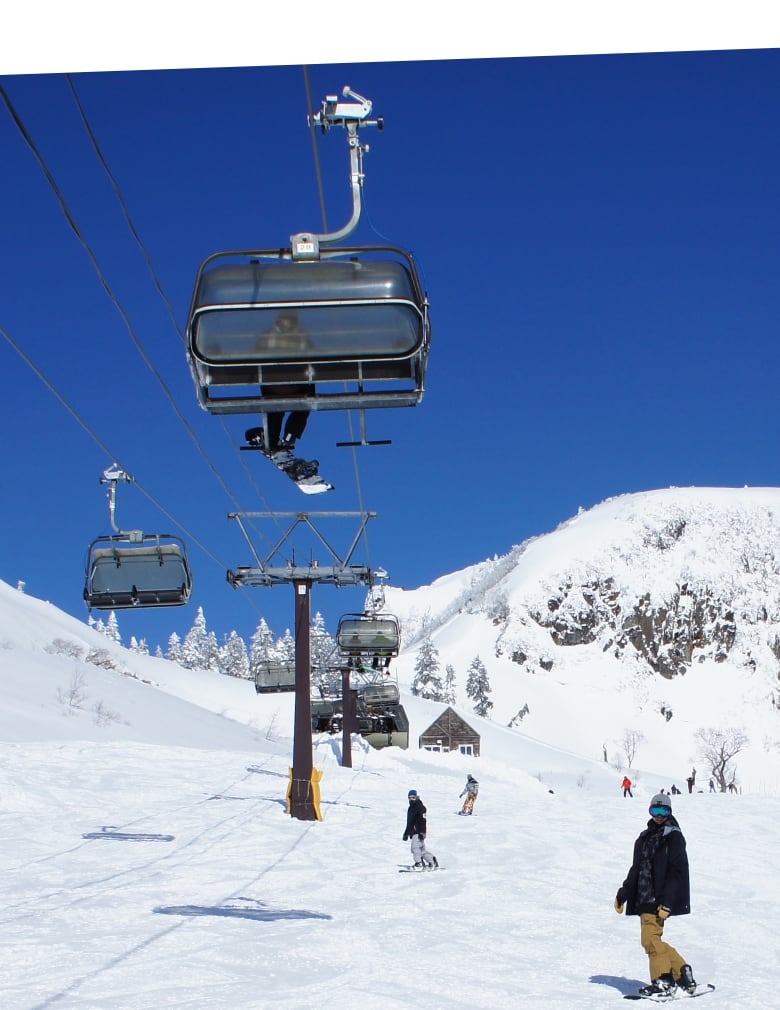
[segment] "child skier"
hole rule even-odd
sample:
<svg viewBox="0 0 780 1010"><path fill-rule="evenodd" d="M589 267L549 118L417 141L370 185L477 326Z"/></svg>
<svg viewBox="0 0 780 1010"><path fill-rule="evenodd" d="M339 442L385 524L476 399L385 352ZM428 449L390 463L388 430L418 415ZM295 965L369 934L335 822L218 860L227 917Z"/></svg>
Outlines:
<svg viewBox="0 0 780 1010"><path fill-rule="evenodd" d="M404 842L411 839L411 852L414 863L414 868L418 870L431 869L438 869L438 859L426 849L425 840L427 829L426 808L423 804L416 790L412 789L408 793L409 807L408 805L406 827L403 837Z"/></svg>

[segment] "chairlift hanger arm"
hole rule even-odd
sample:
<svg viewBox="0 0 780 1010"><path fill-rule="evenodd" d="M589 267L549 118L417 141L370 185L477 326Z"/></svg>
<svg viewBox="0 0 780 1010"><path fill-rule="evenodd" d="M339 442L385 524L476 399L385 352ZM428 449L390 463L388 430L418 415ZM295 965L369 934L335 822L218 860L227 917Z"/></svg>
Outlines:
<svg viewBox="0 0 780 1010"><path fill-rule="evenodd" d="M107 496L109 504L109 509L110 523L112 528L116 533L121 534L124 532L117 526L115 517L116 511L116 493L117 483L121 480L130 483L135 479L120 468L115 462L111 467L107 468L100 479L100 483L109 485ZM140 534L140 531L130 531L130 534Z"/></svg>
<svg viewBox="0 0 780 1010"><path fill-rule="evenodd" d="M353 98L354 102L339 102L337 96L329 95L322 101L320 111L308 117L310 123L319 126L324 134L335 126L344 127L347 133L350 156L350 183L353 200L352 216L345 226L337 231L322 234L302 233L291 236L291 246L294 259L319 259L319 245L332 244L344 239L354 232L360 221L363 207L362 190L365 176L363 170L363 156L370 148L359 140L358 131L361 126L376 126L381 131L384 126L384 118L369 119L373 103L345 86L341 94L347 98Z"/></svg>

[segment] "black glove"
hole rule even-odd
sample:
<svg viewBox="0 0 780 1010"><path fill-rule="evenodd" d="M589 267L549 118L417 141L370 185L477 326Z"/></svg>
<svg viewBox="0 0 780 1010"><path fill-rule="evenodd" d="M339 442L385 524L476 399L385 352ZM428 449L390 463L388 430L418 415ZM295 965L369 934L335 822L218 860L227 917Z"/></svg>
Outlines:
<svg viewBox="0 0 780 1010"><path fill-rule="evenodd" d="M614 906L617 913L622 914L626 899L626 894L624 889L622 886L618 891L614 900Z"/></svg>
<svg viewBox="0 0 780 1010"><path fill-rule="evenodd" d="M407 836L409 835L405 832L402 839L403 841L407 841L409 836Z"/></svg>
<svg viewBox="0 0 780 1010"><path fill-rule="evenodd" d="M424 841L425 837L426 836L422 833L418 833L418 836L417 836L420 841Z"/></svg>

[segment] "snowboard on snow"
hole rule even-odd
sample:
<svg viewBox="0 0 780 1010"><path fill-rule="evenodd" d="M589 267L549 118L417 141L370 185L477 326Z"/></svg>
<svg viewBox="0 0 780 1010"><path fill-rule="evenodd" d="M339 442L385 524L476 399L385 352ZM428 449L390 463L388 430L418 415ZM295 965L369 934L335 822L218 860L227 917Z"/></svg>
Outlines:
<svg viewBox="0 0 780 1010"><path fill-rule="evenodd" d="M306 494L317 494L333 490L334 486L322 477L319 473L319 460L308 460L295 456L292 451L283 449L275 450L266 447L264 439L264 432L262 428L252 428L247 431L245 435L248 444L240 447L242 450L259 451L298 486L301 491Z"/></svg>
<svg viewBox="0 0 780 1010"><path fill-rule="evenodd" d="M711 993L715 990L715 985L708 983L697 984L696 989L691 993L679 988L669 993L649 994L645 995L638 993L625 994L623 998L631 1000L647 1000L659 1003L666 1003L681 999L693 998Z"/></svg>
<svg viewBox="0 0 780 1010"><path fill-rule="evenodd" d="M443 871L445 868L441 866L436 867L416 868L412 865L400 865L398 871L400 873L415 873L419 874Z"/></svg>

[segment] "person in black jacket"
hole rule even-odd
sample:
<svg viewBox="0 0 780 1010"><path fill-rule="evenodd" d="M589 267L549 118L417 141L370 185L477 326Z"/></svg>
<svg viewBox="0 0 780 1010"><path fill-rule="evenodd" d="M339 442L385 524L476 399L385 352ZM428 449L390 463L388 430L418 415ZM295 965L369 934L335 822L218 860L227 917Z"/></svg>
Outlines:
<svg viewBox="0 0 780 1010"><path fill-rule="evenodd" d="M416 790L412 789L408 794L409 805L407 812L406 828L403 837L404 842L411 839L411 851L414 862L414 869L438 869L438 859L426 849L425 840L427 829L426 808L423 804Z"/></svg>
<svg viewBox="0 0 780 1010"><path fill-rule="evenodd" d="M615 910L620 914L625 909L627 915L639 915L641 924L641 943L649 959L651 984L639 990L642 995L672 993L677 985L692 994L696 988L691 967L675 949L663 940L664 925L669 916L688 914L690 910L689 870L685 840L678 823L673 817L670 796L658 793L652 798L649 809L651 816L646 829L639 835L634 845L632 865L614 900Z"/></svg>

